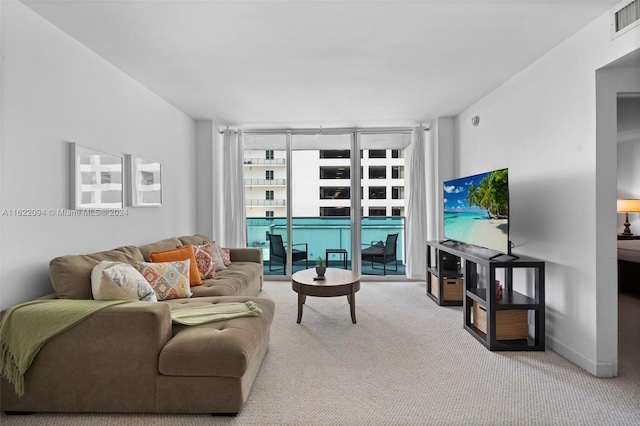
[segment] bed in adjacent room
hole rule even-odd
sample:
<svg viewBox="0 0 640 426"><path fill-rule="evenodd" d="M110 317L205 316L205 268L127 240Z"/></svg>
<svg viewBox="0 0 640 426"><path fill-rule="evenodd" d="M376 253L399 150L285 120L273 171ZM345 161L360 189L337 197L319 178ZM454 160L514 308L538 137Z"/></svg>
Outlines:
<svg viewBox="0 0 640 426"><path fill-rule="evenodd" d="M635 239L633 240L618 240L618 280L619 288L623 290L640 291L640 239Z"/></svg>

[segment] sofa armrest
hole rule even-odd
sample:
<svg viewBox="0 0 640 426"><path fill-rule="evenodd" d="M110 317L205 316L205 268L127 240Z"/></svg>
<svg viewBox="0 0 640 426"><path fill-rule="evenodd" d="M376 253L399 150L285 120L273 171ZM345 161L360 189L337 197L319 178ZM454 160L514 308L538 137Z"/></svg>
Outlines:
<svg viewBox="0 0 640 426"><path fill-rule="evenodd" d="M253 262L263 264L262 249L260 248L231 248L230 251L231 262Z"/></svg>
<svg viewBox="0 0 640 426"><path fill-rule="evenodd" d="M118 407L124 411L134 406L141 411L155 410L155 398L153 394L158 368L159 353L172 337L170 306L161 302L132 302L105 308L93 314L63 333L49 340L40 350L27 372L25 378L25 395L20 398L10 389L5 388L6 382L2 383L2 409L20 411L110 411L109 407Z"/></svg>

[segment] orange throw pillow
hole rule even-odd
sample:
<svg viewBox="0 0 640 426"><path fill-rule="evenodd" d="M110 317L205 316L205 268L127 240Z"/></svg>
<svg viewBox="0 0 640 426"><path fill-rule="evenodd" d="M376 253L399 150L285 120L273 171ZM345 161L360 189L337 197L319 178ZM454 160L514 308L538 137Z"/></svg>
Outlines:
<svg viewBox="0 0 640 426"><path fill-rule="evenodd" d="M175 249L161 252L150 252L149 257L151 261L156 263L163 262L168 262L190 260L190 267L189 271L190 281L190 286L197 286L203 284L199 271L194 251L192 246L182 246Z"/></svg>

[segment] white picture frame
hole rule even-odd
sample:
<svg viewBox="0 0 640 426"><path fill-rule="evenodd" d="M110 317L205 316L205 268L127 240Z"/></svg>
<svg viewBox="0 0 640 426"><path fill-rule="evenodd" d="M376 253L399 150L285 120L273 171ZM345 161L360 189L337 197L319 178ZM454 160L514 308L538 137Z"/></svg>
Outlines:
<svg viewBox="0 0 640 426"><path fill-rule="evenodd" d="M129 181L128 204L132 207L157 207L162 206L162 165L160 161L155 160L131 154L126 154L125 158Z"/></svg>
<svg viewBox="0 0 640 426"><path fill-rule="evenodd" d="M124 175L124 162L121 156L100 151L69 141L70 163L70 207L75 210L90 209L122 209L124 205L123 179Z"/></svg>

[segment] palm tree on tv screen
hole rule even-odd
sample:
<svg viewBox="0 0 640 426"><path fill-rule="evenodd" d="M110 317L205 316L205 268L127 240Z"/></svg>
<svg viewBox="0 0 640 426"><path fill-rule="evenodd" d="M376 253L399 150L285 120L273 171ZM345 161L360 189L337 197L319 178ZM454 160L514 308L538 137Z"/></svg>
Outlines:
<svg viewBox="0 0 640 426"><path fill-rule="evenodd" d="M485 209L491 218L508 218L508 169L494 171L482 178L477 186L473 184L469 185L466 199L469 206L477 206Z"/></svg>

